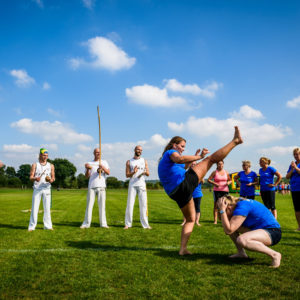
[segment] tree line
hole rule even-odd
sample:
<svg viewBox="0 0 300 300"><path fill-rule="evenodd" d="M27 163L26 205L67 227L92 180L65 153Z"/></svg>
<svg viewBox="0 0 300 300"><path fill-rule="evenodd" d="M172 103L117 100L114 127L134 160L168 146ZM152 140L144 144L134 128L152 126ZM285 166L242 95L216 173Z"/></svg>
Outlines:
<svg viewBox="0 0 300 300"><path fill-rule="evenodd" d="M89 179L85 177L85 175L81 173L76 176L75 175L77 171L76 167L71 162L66 159L58 158L52 160L48 159L48 161L54 165L55 169L55 174L56 180L52 184L53 187L58 189L63 188L76 189L87 188ZM23 164L19 166L17 172L14 167L8 166L4 166L0 168L0 187L23 188L31 188L33 184L29 178L30 174L31 166L30 164ZM128 188L129 180L124 181L118 180L116 177L110 176L106 179L107 188ZM149 189L161 189L162 187L159 181L146 181L147 187Z"/></svg>

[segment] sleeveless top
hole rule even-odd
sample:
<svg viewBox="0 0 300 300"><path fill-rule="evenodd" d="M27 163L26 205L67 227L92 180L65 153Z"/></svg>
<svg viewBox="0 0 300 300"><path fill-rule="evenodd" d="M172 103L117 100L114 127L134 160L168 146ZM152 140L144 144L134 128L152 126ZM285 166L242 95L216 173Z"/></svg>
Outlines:
<svg viewBox="0 0 300 300"><path fill-rule="evenodd" d="M107 175L106 173L102 171L101 173L101 177L99 179L99 174L97 171L99 167L99 161L93 161L87 163L92 166L92 170L91 168L90 173L88 188L106 188L106 179ZM102 165L107 169L109 169L109 166L106 160L101 160L101 165Z"/></svg>
<svg viewBox="0 0 300 300"><path fill-rule="evenodd" d="M41 178L39 182L35 181L34 182L33 188L36 189L46 188L50 188L51 186L51 184L45 180L46 176L52 177L51 176L51 165L48 161L46 164L47 165L42 165L38 162L36 162L36 168L35 172L34 177L40 177L41 175Z"/></svg>
<svg viewBox="0 0 300 300"><path fill-rule="evenodd" d="M145 170L145 162L144 158L141 158L137 159L133 158L129 160L130 170L132 173L134 169L137 165L138 171L130 178L129 185L131 186L146 187L145 179L145 175L142 175L139 179L139 175L143 173Z"/></svg>
<svg viewBox="0 0 300 300"><path fill-rule="evenodd" d="M220 185L218 186L220 187L214 186L213 190L216 191L220 191L229 192L229 190L227 182L228 177L226 172L224 169L224 175L221 175L219 171L217 170L216 170L214 178L214 182Z"/></svg>

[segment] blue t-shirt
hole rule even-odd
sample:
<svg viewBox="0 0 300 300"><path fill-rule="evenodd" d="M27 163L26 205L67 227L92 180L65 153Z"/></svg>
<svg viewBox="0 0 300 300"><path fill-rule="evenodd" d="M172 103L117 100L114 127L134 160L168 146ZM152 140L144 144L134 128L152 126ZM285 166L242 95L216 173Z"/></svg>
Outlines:
<svg viewBox="0 0 300 300"><path fill-rule="evenodd" d="M201 182L195 189L192 195L194 199L195 198L199 198L203 196L203 195L201 187Z"/></svg>
<svg viewBox="0 0 300 300"><path fill-rule="evenodd" d="M158 173L160 181L162 184L165 190L168 195L184 180L186 171L184 167L185 167L185 164L178 164L172 161L170 157L172 153L176 152L180 153L179 152L173 149L166 151L160 161L158 167Z"/></svg>
<svg viewBox="0 0 300 300"><path fill-rule="evenodd" d="M264 172L262 168L261 167L259 171L260 177L260 190L263 191L275 191L275 187L269 187L268 184L274 184L274 174L278 171L273 167L269 166Z"/></svg>
<svg viewBox="0 0 300 300"><path fill-rule="evenodd" d="M242 171L238 173L240 182L241 183L240 190L240 196L244 197L253 196L255 195L255 187L254 185L248 186L246 185L254 182L257 177L257 175L256 173L252 171L247 175L246 176L245 171Z"/></svg>
<svg viewBox="0 0 300 300"><path fill-rule="evenodd" d="M294 169L291 177L290 180L290 185L291 191L300 191L300 174L295 170ZM290 165L288 170L287 173L290 172L291 168L291 167ZM300 168L300 164L298 164L297 167Z"/></svg>
<svg viewBox="0 0 300 300"><path fill-rule="evenodd" d="M242 225L243 226L248 228L252 230L270 228L280 228L280 225L274 217L272 213L261 203L257 201L253 200L245 199L247 200L242 200L238 202L232 216L245 216L246 218Z"/></svg>

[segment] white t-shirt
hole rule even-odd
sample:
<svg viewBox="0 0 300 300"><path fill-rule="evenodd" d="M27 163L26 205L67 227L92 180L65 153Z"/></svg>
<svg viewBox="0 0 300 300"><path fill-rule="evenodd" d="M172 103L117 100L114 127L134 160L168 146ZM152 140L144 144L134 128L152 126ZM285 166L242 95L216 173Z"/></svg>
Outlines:
<svg viewBox="0 0 300 300"><path fill-rule="evenodd" d="M145 166L145 162L144 158L141 158L137 159L133 158L129 160L130 170L132 173L137 165L138 171L130 178L129 185L132 186L146 187L145 179L145 175L142 175L139 179L139 175L143 173L146 169Z"/></svg>
<svg viewBox="0 0 300 300"><path fill-rule="evenodd" d="M88 188L96 188L100 187L101 188L105 188L106 186L106 180L107 174L103 171L101 172L101 176L99 179L99 174L97 171L97 170L99 167L99 161L88 162L88 164L93 167L92 168L90 171L90 174ZM106 160L101 160L101 165L107 169L109 169L109 166Z"/></svg>
<svg viewBox="0 0 300 300"><path fill-rule="evenodd" d="M48 161L45 165L42 165L38 162L36 162L36 168L35 172L34 177L41 177L40 181L39 182L35 181L34 182L33 188L35 189L46 188L50 188L51 186L51 184L45 180L46 176L52 177L51 176L51 165Z"/></svg>

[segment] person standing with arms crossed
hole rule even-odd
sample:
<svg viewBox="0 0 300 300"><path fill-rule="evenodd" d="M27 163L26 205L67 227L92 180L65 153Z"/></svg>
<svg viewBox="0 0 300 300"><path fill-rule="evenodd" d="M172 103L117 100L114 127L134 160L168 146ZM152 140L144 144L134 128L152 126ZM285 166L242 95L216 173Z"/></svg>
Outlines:
<svg viewBox="0 0 300 300"><path fill-rule="evenodd" d="M95 200L95 196L97 195L99 212L99 217L100 227L109 228L107 224L105 207L106 201L106 177L110 174L110 170L107 161L101 159L100 164L99 163L100 152L99 148L94 148L94 161L86 163L85 166L86 170L85 175L89 179L87 199L87 203L84 221L80 227L82 229L90 228L91 224L92 216L92 212ZM101 172L101 177L99 177L99 172Z"/></svg>
<svg viewBox="0 0 300 300"><path fill-rule="evenodd" d="M31 168L30 175L30 180L34 183L33 187L32 206L30 219L29 224L28 231L32 232L31 231L35 230L37 224L39 207L41 199L42 197L43 199L44 216L43 217L44 229L53 230L50 211L51 199L51 185L55 180L55 172L53 164L47 163L48 156L48 152L45 148L41 148L39 155L39 161L33 164Z"/></svg>
<svg viewBox="0 0 300 300"><path fill-rule="evenodd" d="M145 176L149 176L149 172L148 165L147 161L141 157L142 153L142 147L139 145L137 145L134 150L134 157L126 162L126 177L130 178L128 190L128 194L126 211L125 216L125 225L124 230L132 227L133 214L133 210L136 196L138 194L140 214L140 221L144 229L151 229L151 228L148 222L147 209L147 194L146 187Z"/></svg>

